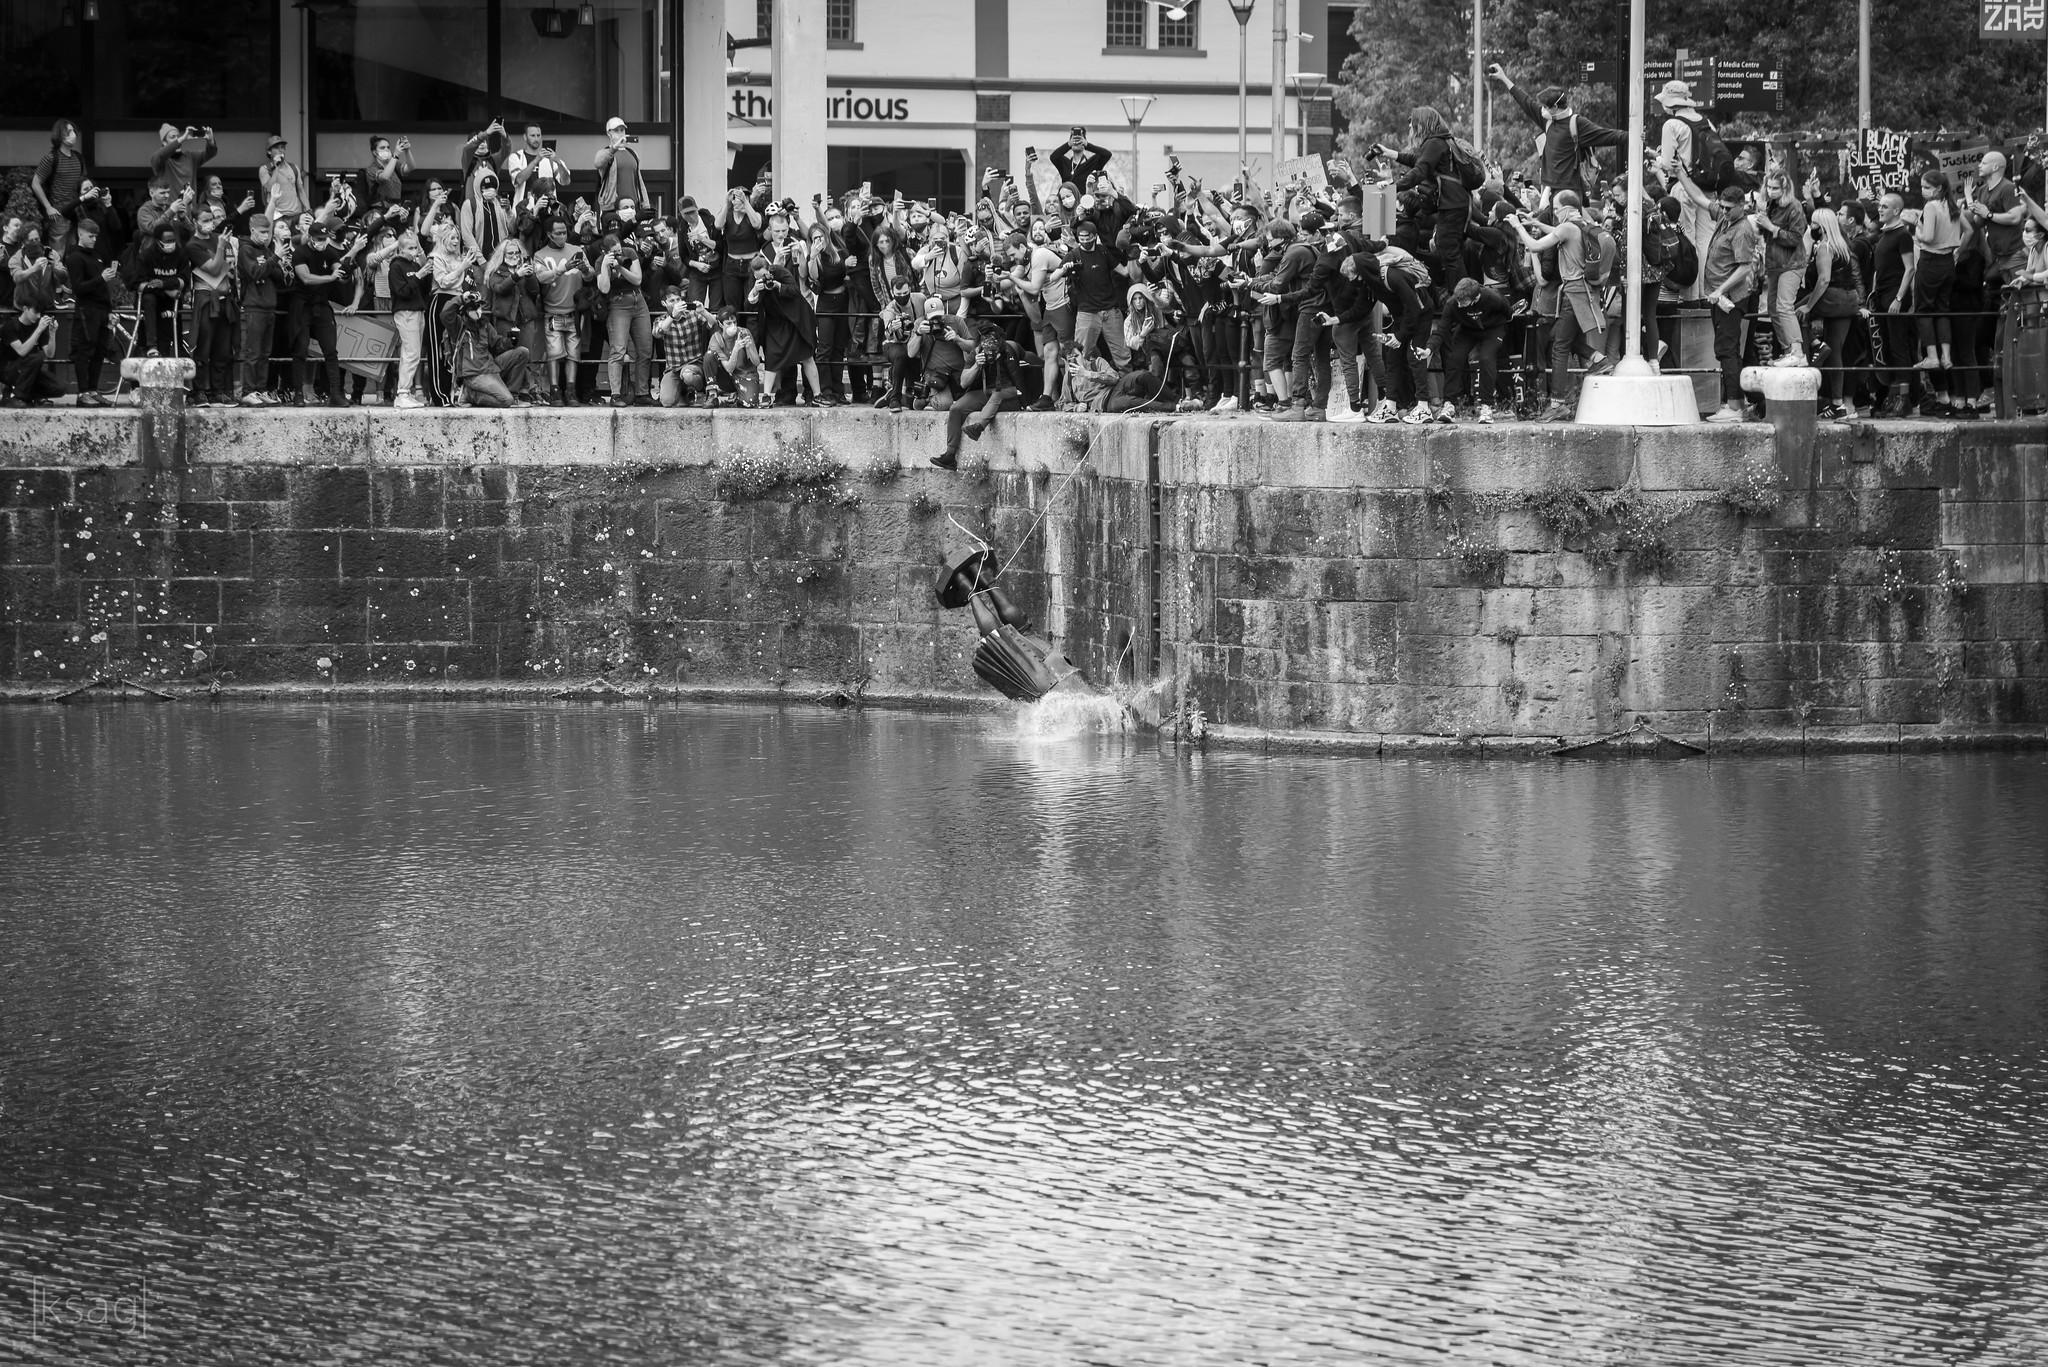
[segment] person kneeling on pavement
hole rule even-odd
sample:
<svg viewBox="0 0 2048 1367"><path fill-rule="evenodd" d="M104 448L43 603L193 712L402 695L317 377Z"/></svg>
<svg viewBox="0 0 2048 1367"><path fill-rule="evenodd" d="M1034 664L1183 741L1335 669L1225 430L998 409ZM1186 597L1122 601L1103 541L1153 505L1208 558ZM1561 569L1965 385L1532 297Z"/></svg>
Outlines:
<svg viewBox="0 0 2048 1367"><path fill-rule="evenodd" d="M529 370L530 355L525 347L516 345L498 321L488 312L481 293L467 290L449 308L445 326L451 338L450 351L454 376L471 404L482 407L503 408L528 406L533 382Z"/></svg>
<svg viewBox="0 0 2048 1367"><path fill-rule="evenodd" d="M1022 408L1021 352L1015 343L1005 340L997 327L984 323L977 332L973 357L958 379L963 392L948 408L946 449L931 461L942 469L957 469L957 454L962 433L976 440L1000 411L1016 411Z"/></svg>

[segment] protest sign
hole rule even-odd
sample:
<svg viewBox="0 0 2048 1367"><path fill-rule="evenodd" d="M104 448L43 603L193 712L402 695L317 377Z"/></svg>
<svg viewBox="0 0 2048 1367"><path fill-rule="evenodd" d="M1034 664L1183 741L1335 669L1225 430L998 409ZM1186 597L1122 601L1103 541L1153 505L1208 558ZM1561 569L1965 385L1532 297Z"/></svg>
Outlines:
<svg viewBox="0 0 2048 1367"><path fill-rule="evenodd" d="M389 361L397 356L400 348L396 329L388 317L337 313L335 318L337 355L343 370L370 380L380 380L387 373Z"/></svg>
<svg viewBox="0 0 2048 1367"><path fill-rule="evenodd" d="M1979 39L2034 41L2048 40L2048 0L1978 0Z"/></svg>
<svg viewBox="0 0 2048 1367"><path fill-rule="evenodd" d="M1291 183L1297 174L1305 175L1310 186L1318 195L1327 195L1329 184L1323 160L1319 153L1306 156L1285 159L1279 163L1276 183L1283 186Z"/></svg>

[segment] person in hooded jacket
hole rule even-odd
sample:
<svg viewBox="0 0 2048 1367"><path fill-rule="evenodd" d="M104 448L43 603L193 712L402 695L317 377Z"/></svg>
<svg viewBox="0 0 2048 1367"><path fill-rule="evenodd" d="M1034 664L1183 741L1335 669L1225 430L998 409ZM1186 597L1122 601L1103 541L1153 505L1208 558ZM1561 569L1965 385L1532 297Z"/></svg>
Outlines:
<svg viewBox="0 0 2048 1367"><path fill-rule="evenodd" d="M1438 110L1425 104L1412 109L1408 148L1393 158L1408 171L1397 181L1396 190L1434 192L1435 214L1424 258L1438 287L1446 290L1455 284L1462 267L1463 247L1470 213L1471 194L1457 174L1452 153L1453 133Z"/></svg>

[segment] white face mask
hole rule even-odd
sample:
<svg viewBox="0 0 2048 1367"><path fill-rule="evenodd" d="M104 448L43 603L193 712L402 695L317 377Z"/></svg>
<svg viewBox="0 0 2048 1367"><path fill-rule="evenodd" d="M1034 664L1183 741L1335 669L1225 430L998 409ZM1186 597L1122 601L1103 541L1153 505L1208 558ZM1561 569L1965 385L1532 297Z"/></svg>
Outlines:
<svg viewBox="0 0 2048 1367"><path fill-rule="evenodd" d="M629 206L619 210L619 219L623 222L633 222L636 218L636 211Z"/></svg>

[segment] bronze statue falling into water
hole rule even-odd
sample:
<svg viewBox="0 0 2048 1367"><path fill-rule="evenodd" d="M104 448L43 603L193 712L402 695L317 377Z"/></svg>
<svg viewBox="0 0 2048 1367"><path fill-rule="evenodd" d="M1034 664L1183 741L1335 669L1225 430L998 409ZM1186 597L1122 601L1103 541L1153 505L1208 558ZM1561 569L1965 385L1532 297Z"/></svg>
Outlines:
<svg viewBox="0 0 2048 1367"><path fill-rule="evenodd" d="M940 606L950 609L969 608L979 636L972 667L980 678L1012 700L1031 703L1057 689L1088 694L1097 692L1065 655L1044 638L1025 634L1030 621L994 583L989 547L977 546L947 554L933 585Z"/></svg>

